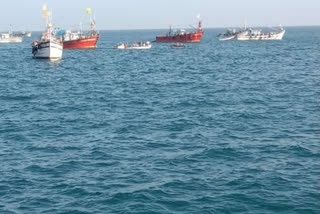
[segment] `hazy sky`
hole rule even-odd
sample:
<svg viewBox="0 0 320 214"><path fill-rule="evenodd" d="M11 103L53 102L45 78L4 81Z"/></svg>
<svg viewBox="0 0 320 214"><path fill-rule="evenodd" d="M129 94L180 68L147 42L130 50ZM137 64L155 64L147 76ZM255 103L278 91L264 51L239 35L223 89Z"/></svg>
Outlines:
<svg viewBox="0 0 320 214"><path fill-rule="evenodd" d="M0 31L7 31L12 24L14 30L43 30L43 23L41 7L45 2L49 9L53 11L53 15L55 27L68 28L76 28L79 24L81 20L84 24L89 19L85 12L86 7L91 7L95 12L97 28L101 30L106 29L152 29L167 28L170 23L176 27L188 27L190 24L195 25L197 21L196 16L200 13L205 27L224 27L241 26L246 18L249 26L277 26L281 24L285 26L306 25L320 25L320 0L230 0L226 1L216 0L139 0L38 0L13 0L3 1L1 5L0 22Z"/></svg>

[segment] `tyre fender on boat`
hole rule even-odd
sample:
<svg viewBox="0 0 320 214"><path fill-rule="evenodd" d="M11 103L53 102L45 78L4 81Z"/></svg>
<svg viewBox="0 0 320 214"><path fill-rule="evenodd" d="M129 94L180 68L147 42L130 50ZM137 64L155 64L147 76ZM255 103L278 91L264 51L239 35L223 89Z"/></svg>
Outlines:
<svg viewBox="0 0 320 214"><path fill-rule="evenodd" d="M38 41L34 41L32 44L32 52L33 54L38 51L39 46L40 42Z"/></svg>

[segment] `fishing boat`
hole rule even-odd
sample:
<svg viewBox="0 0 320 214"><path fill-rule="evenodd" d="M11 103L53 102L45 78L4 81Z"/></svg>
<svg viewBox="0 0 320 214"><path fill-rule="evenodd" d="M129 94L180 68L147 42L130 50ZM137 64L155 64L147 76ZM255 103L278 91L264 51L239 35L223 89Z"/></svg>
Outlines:
<svg viewBox="0 0 320 214"><path fill-rule="evenodd" d="M237 40L244 41L251 41L268 40L282 40L284 35L286 31L281 27L280 26L280 30L273 32L264 33L260 30L256 30L250 29L246 35L241 35L237 36Z"/></svg>
<svg viewBox="0 0 320 214"><path fill-rule="evenodd" d="M56 37L56 34L54 29L52 26L52 17L50 12L49 11L45 11L44 13L44 17L46 17L46 29L44 33L42 35L39 41L34 41L32 44L32 53L35 59L36 58L40 58L53 60L57 60L62 58L63 50L63 45L61 40Z"/></svg>
<svg viewBox="0 0 320 214"><path fill-rule="evenodd" d="M18 35L14 35L12 32L12 27L11 25L10 30L8 33L4 33L0 34L0 43L21 43L23 41L23 37Z"/></svg>
<svg viewBox="0 0 320 214"><path fill-rule="evenodd" d="M176 49L184 49L185 47L186 46L182 43L174 43L170 45L171 48Z"/></svg>
<svg viewBox="0 0 320 214"><path fill-rule="evenodd" d="M141 50L150 49L152 48L152 44L148 41L146 42L135 42L131 45L129 45L122 43L118 44L113 47L115 49L119 49L136 50Z"/></svg>
<svg viewBox="0 0 320 214"><path fill-rule="evenodd" d="M66 31L64 35L62 36L63 42L63 48L66 49L89 49L96 48L97 46L97 42L100 36L98 32L96 31L95 30L95 23L94 19L90 15L90 31L86 34L82 32L82 27L80 27L80 32L75 33L71 31ZM91 8L87 8L87 13L91 15L91 13L92 14Z"/></svg>
<svg viewBox="0 0 320 214"><path fill-rule="evenodd" d="M156 37L156 42L163 43L199 43L204 33L203 29L202 28L202 22L200 21L199 20L198 27L195 32L187 32L183 29L178 30L176 31L172 30L171 25L169 31L166 35L161 35Z"/></svg>
<svg viewBox="0 0 320 214"><path fill-rule="evenodd" d="M13 35L10 31L9 33L2 33L0 37L0 43L21 43L23 41L23 37L19 36L17 36Z"/></svg>

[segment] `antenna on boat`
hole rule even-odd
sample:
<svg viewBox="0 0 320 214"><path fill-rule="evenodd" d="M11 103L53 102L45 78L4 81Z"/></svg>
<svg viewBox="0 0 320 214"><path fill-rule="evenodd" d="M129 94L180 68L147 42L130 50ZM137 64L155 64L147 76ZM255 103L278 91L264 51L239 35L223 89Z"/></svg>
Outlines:
<svg viewBox="0 0 320 214"><path fill-rule="evenodd" d="M198 13L197 18L199 21L198 25L197 32L204 32L202 30L202 26L201 15L199 14Z"/></svg>
<svg viewBox="0 0 320 214"><path fill-rule="evenodd" d="M79 26L80 24L80 33L82 36L83 29L82 22L80 22Z"/></svg>
<svg viewBox="0 0 320 214"><path fill-rule="evenodd" d="M95 17L94 13L92 16L92 10L91 8L87 8L86 11L87 14L90 15L90 30L91 34L94 34L95 28Z"/></svg>

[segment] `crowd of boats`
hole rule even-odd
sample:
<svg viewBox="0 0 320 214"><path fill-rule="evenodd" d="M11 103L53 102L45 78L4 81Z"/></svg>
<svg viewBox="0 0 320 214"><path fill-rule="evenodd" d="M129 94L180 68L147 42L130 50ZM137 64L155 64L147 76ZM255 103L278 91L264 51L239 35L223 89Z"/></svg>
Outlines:
<svg viewBox="0 0 320 214"><path fill-rule="evenodd" d="M90 30L87 32L83 32L81 28L78 32L73 32L69 30L58 30L52 26L52 13L47 10L47 6L45 4L42 9L43 11L43 16L46 20L46 27L39 40L34 41L32 44L32 53L34 58L61 59L63 54L63 49L85 49L96 48L100 34L95 29L95 21L92 16L92 12L91 8L87 8L86 11L90 16ZM188 32L183 29L175 30L170 27L169 32L164 35L156 36L156 39L152 42L167 43L171 43L170 47L176 49L186 48L185 43L199 43L201 40L204 33L201 20L200 19L197 28L194 27L194 32ZM265 33L259 30L248 29L245 24L245 27L240 29L229 29L224 33L218 35L219 41L226 41L235 39L240 41L261 40L282 40L285 33L285 31L281 26L279 30ZM152 43L148 41L144 41L142 42L133 42L133 44L121 43L116 44L113 48L116 49L139 50L152 49ZM18 34L13 34L11 30L9 33L2 33L0 37L0 43L11 43L22 42L23 37L31 37L31 33L27 32L22 32Z"/></svg>

